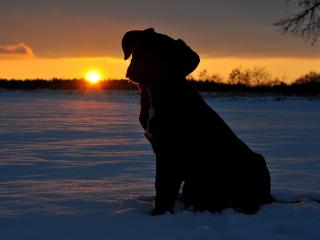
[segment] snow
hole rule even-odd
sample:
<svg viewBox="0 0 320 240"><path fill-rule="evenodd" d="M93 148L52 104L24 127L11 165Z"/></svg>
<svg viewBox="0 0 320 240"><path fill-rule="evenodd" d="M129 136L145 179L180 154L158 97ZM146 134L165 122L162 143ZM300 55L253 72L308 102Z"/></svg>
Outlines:
<svg viewBox="0 0 320 240"><path fill-rule="evenodd" d="M225 120L232 128L251 148L265 156L272 178L272 194L281 201L303 200L296 204L273 203L262 207L258 214L250 216L238 213L229 208L221 213L196 213L184 210L182 204L177 202L176 213L155 217L149 216L153 206L155 163L151 147L145 138L137 120L139 111L139 96L133 92L116 91L99 93L82 93L55 91L11 91L0 91L0 223L1 239L7 240L66 239L140 239L320 239L320 204L311 199L320 199L320 100L296 98L219 96L212 94L204 94L206 100Z"/></svg>

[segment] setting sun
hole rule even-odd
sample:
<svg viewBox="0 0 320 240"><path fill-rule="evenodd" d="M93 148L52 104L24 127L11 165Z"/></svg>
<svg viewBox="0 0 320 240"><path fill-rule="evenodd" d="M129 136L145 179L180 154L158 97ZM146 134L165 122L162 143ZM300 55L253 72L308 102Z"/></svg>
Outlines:
<svg viewBox="0 0 320 240"><path fill-rule="evenodd" d="M85 78L87 82L88 80L88 82L93 84L97 83L102 80L102 76L101 72L94 70L90 70L92 71L87 72Z"/></svg>

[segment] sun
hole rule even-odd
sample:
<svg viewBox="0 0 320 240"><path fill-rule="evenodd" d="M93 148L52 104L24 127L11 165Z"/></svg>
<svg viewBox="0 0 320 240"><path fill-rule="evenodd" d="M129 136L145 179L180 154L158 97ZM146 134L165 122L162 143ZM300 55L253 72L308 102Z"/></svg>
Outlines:
<svg viewBox="0 0 320 240"><path fill-rule="evenodd" d="M90 83L93 84L95 84L101 81L102 79L102 73L96 70L90 70L92 71L88 71L85 76L85 80Z"/></svg>

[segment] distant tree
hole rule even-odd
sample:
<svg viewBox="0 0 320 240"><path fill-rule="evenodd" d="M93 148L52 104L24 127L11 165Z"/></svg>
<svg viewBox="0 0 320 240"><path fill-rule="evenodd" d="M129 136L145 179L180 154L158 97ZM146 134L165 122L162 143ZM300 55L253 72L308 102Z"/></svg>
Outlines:
<svg viewBox="0 0 320 240"><path fill-rule="evenodd" d="M200 71L198 75L198 79L201 80L203 80L204 81L209 79L209 77L208 73L206 69L204 69Z"/></svg>
<svg viewBox="0 0 320 240"><path fill-rule="evenodd" d="M270 85L272 81L271 76L271 75L267 70L265 67L259 66L254 66L254 67L250 69L250 68L243 69L240 67L234 69L230 72L229 77L229 83L234 84L240 84L250 86L263 86Z"/></svg>
<svg viewBox="0 0 320 240"><path fill-rule="evenodd" d="M288 33L305 38L311 41L312 44L316 42L320 35L320 0L284 0L287 2L297 2L298 6L301 9L297 13L291 14L286 17L281 19L273 24L279 28L284 34Z"/></svg>
<svg viewBox="0 0 320 240"><path fill-rule="evenodd" d="M317 85L315 84L320 85L320 73L314 72L312 71L299 78L292 84L295 85L303 85L308 84L308 85L312 84Z"/></svg>
<svg viewBox="0 0 320 240"><path fill-rule="evenodd" d="M251 70L250 77L250 84L255 86L268 85L270 84L271 80L271 74L267 71L265 67L257 66L256 66Z"/></svg>
<svg viewBox="0 0 320 240"><path fill-rule="evenodd" d="M229 75L229 83L234 84L250 85L251 73L252 72L248 69L242 70L241 66L232 70Z"/></svg>
<svg viewBox="0 0 320 240"><path fill-rule="evenodd" d="M209 75L207 70L205 69L203 70L201 70L198 75L198 80L207 81L215 82L217 83L221 83L223 82L223 78L220 74L216 73L211 75Z"/></svg>
<svg viewBox="0 0 320 240"><path fill-rule="evenodd" d="M281 86L286 86L287 84L283 81L278 78L274 78L276 79L270 81L268 84L268 85L272 87Z"/></svg>
<svg viewBox="0 0 320 240"><path fill-rule="evenodd" d="M297 94L304 94L315 95L320 96L320 73L312 72L310 72L297 79L291 86Z"/></svg>
<svg viewBox="0 0 320 240"><path fill-rule="evenodd" d="M213 73L210 77L210 81L217 82L215 83L220 83L224 82L224 79L220 74L216 73L214 75Z"/></svg>

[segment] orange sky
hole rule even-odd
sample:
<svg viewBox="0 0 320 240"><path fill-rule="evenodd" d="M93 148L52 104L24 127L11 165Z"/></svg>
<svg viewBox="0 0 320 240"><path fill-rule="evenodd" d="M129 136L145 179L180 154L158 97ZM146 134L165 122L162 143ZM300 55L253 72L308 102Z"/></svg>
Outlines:
<svg viewBox="0 0 320 240"><path fill-rule="evenodd" d="M46 79L57 78L83 78L88 70L94 69L102 72L106 79L118 79L125 78L125 73L130 61L125 61L120 58L101 57L91 58L40 58L34 57L22 58L0 59L0 78L17 79L27 79L42 78ZM238 67L246 68L256 66L263 66L270 71L273 77L277 77L285 81L289 82L306 73L312 70L315 71L320 69L320 59L312 58L202 58L198 69L192 74L196 79L200 70L207 69L209 74L219 73L226 78L232 69Z"/></svg>
<svg viewBox="0 0 320 240"><path fill-rule="evenodd" d="M233 68L241 66L245 68L256 66L263 66L274 76L286 81L290 81L310 71L320 71L320 55L319 40L314 47L303 39L281 34L272 24L278 19L297 11L296 1L290 1L289 5L284 1L276 0L260 1L244 0L240 1L228 0L201 0L197 1L187 0L183 1L171 0L138 0L134 1L126 0L54 0L31 1L12 0L8 1L0 1L0 78L28 79L41 78L50 79L55 77L60 78L83 78L87 70L96 69L101 71L106 78L124 78L128 63L122 59L121 39L126 31L154 27L157 32L164 33L176 39L181 38L201 56L201 64L193 75L196 78L200 70L207 69L209 74L219 73L226 78Z"/></svg>

